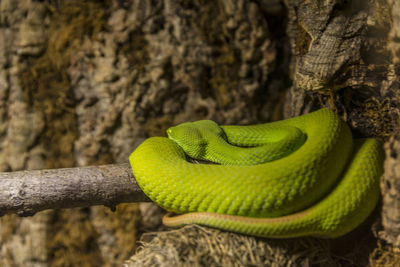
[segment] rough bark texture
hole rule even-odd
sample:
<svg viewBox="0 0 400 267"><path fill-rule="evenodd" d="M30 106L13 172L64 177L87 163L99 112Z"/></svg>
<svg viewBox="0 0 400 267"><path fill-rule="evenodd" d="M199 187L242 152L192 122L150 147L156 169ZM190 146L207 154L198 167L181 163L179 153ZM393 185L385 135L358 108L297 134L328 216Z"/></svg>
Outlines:
<svg viewBox="0 0 400 267"><path fill-rule="evenodd" d="M398 137L394 136L386 143L385 150L386 148L385 178L382 182L382 192L384 205L382 209L382 224L384 227L384 231L380 232L380 236L394 247L400 253L400 194L398 193L400 190L400 164L399 160L400 144Z"/></svg>
<svg viewBox="0 0 400 267"><path fill-rule="evenodd" d="M241 1L57 1L5 0L0 3L1 76L0 91L1 141L0 171L14 171L22 169L41 169L126 162L129 154L142 140L153 135L163 135L167 126L183 121L204 118L211 118L221 123L251 123L279 116L279 109L274 109L284 93L277 88L284 88L286 82L282 82L285 72L279 73L275 64L278 53L284 62L287 57L270 39L267 21L256 3ZM5 217L0 220L0 265L9 266L100 266L117 266L131 255L136 244L138 209L137 205L119 205L115 213L100 207L42 212L31 218ZM283 33L285 27L279 26ZM151 221L144 218L143 223Z"/></svg>
<svg viewBox="0 0 400 267"><path fill-rule="evenodd" d="M398 126L400 33L399 4L391 0L362 1L234 0L225 1L187 0L63 1L1 0L0 9L0 171L10 171L94 165L126 162L129 154L141 141L150 136L163 135L168 126L184 121L209 118L224 124L243 124L261 122L297 115L322 106L329 106L337 110L351 125L355 136L377 136L386 140ZM40 212L30 219L7 216L0 219L0 266L118 266L134 252L138 230L139 211L143 215L139 231L158 228L160 218L154 205L119 205L114 213L102 207ZM386 249L371 234L371 220L354 233L338 241L294 240L296 248L283 249L285 242L274 242L222 233L216 230L204 231L194 227L154 236L127 264L137 266L155 263L166 266L187 262L193 265L217 265L232 262L254 265L270 264L271 255L280 255L278 265L359 264L392 262L396 257L394 252L387 258ZM395 243L395 221L386 220L383 231L386 242ZM175 256L160 259L160 247L170 240L177 236L173 244ZM233 257L236 248L243 246L250 251L246 260ZM400 178L397 172L384 178L382 187ZM384 199L384 212L396 207L399 202ZM387 160L385 169L394 169L395 160ZM389 150L396 147L393 137L386 146ZM204 233L197 243L192 241L200 232ZM352 242L363 237L362 247ZM229 248L222 251L215 240ZM201 250L204 258L195 254ZM388 158L396 155L388 152Z"/></svg>
<svg viewBox="0 0 400 267"><path fill-rule="evenodd" d="M387 74L391 78L386 86L384 86L382 92L391 98L384 104L392 107L390 115L393 121L393 134L385 145L386 154L385 171L383 178L381 181L381 187L383 199L382 218L383 229L379 232L380 236L388 245L387 250L383 252L381 257L382 262L391 264L393 262L395 265L400 263L400 217L399 213L400 201L400 166L399 162L400 148L400 89L400 80L399 76L400 70L400 1L388 1L390 9L391 21L391 27L388 35L387 48L391 56L391 66Z"/></svg>
<svg viewBox="0 0 400 267"><path fill-rule="evenodd" d="M85 167L64 168L45 170L36 170L9 172L0 173L0 217L6 214L17 213L20 217L31 216L40 211L52 209L82 207L86 207L98 205L103 205L115 210L117 204L135 202L149 202L151 201L142 191L135 180L129 163Z"/></svg>

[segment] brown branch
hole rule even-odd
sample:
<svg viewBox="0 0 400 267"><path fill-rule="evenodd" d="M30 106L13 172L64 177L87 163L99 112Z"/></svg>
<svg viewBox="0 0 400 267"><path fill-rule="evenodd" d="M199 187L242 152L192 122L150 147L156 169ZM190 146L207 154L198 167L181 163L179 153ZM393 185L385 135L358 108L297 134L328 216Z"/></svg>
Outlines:
<svg viewBox="0 0 400 267"><path fill-rule="evenodd" d="M114 209L116 204L130 202L146 202L150 201L138 186L128 163L122 164L58 169L6 172L0 173L0 216L11 213L16 213L21 216L29 216L33 215L37 212L48 209L82 207L86 207L94 205L104 205Z"/></svg>

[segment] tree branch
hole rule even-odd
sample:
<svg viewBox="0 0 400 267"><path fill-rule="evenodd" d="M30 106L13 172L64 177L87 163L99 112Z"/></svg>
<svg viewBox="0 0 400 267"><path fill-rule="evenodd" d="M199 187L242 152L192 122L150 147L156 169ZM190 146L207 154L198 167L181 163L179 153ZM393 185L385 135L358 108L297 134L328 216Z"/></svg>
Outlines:
<svg viewBox="0 0 400 267"><path fill-rule="evenodd" d="M11 213L16 213L21 216L31 216L40 211L48 209L82 207L86 207L94 205L104 205L114 209L117 204L129 202L147 202L151 201L142 191L139 187L133 175L129 163L121 164L84 167L42 170L37 170L10 172L4 172L0 173L0 216Z"/></svg>

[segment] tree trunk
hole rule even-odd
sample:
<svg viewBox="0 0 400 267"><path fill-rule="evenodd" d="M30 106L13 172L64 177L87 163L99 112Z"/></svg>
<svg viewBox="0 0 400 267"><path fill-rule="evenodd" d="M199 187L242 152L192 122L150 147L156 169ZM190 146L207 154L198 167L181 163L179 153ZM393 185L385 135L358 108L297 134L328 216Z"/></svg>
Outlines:
<svg viewBox="0 0 400 267"><path fill-rule="evenodd" d="M221 124L246 124L269 121L298 115L323 106L333 108L351 125L355 137L373 136L386 140L395 132L399 137L398 129L400 30L399 3L389 0L366 1L224 0L179 0L65 1L1 0L0 5L0 137L0 171L43 169L127 162L129 154L147 137L164 134L167 127L185 121L212 119ZM144 237L148 243L127 262L127 266L156 265L165 266L189 264L193 265L273 265L332 263L354 264L380 263L394 259L396 254L391 248L398 246L398 219L392 209L397 207L399 171L395 160L399 152L395 136L386 143L387 153L386 169L390 169L382 180L384 228L374 231L386 242L395 246L384 247L371 231L371 222L379 220L378 211L359 229L339 240L297 239L289 242L264 240L194 226ZM9 215L0 218L0 266L119 266L134 253L138 236L142 231L160 228L160 210L152 204L120 204L115 212L101 206L40 212L30 219Z"/></svg>

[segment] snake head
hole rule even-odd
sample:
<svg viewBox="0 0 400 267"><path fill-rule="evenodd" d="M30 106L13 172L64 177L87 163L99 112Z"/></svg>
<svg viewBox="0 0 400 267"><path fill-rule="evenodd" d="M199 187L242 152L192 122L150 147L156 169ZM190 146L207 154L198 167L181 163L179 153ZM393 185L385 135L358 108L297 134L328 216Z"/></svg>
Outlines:
<svg viewBox="0 0 400 267"><path fill-rule="evenodd" d="M167 134L169 138L177 143L185 152L189 156L195 159L205 158L203 157L207 152L207 148L209 145L209 141L211 136L224 136L224 133L217 123L210 120L199 120L201 121L190 122L186 122L173 127L167 128Z"/></svg>

